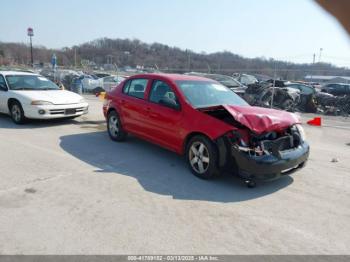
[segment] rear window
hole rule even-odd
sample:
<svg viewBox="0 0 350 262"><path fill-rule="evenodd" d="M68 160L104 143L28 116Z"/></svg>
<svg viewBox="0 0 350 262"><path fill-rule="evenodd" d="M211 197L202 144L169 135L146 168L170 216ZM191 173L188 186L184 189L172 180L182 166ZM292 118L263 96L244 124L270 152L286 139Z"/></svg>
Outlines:
<svg viewBox="0 0 350 262"><path fill-rule="evenodd" d="M148 83L148 79L133 79L126 82L123 88L123 93L136 98L144 99L144 96L146 88Z"/></svg>

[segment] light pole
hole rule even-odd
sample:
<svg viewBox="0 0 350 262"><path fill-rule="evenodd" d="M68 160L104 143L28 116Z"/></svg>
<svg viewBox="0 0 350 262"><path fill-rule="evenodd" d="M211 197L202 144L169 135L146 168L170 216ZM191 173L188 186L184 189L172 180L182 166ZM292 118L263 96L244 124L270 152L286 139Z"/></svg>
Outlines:
<svg viewBox="0 0 350 262"><path fill-rule="evenodd" d="M320 48L319 57L319 64L321 61L321 57L323 49L324 48Z"/></svg>
<svg viewBox="0 0 350 262"><path fill-rule="evenodd" d="M275 59L274 72L273 85L272 90L271 105L270 107L272 108L273 106L274 98L275 90L275 86L277 74L277 62Z"/></svg>
<svg viewBox="0 0 350 262"><path fill-rule="evenodd" d="M31 61L31 66L34 67L33 56L32 40L32 38L34 35L33 28L29 27L27 30L27 34L30 38L30 45Z"/></svg>

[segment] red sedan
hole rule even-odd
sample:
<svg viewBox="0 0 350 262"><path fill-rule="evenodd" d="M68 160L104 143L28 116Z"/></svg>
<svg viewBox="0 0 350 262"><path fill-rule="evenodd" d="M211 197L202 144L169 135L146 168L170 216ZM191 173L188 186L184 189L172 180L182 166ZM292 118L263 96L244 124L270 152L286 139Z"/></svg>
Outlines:
<svg viewBox="0 0 350 262"><path fill-rule="evenodd" d="M270 109L249 106L245 101L229 89L215 81L201 77L171 74L143 74L130 77L106 95L103 111L107 121L108 132L111 139L115 141L124 141L129 133L185 156L190 169L196 176L206 179L214 177L226 170L233 172L246 180L249 187L255 185L255 179L271 180L289 174L303 167L309 156L309 146L305 139L305 134L296 115L287 112Z"/></svg>

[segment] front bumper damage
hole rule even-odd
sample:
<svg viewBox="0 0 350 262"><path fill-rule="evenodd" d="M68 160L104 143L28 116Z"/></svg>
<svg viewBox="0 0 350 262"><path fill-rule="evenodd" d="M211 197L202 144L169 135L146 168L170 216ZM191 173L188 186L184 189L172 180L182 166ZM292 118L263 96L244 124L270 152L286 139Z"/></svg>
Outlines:
<svg viewBox="0 0 350 262"><path fill-rule="evenodd" d="M250 155L241 151L237 147L231 146L231 156L234 160L237 166L239 176L245 179L254 180L254 179L265 180L273 180L277 179L282 176L291 174L304 167L309 155L310 148L307 142L303 141L298 147L291 149L283 151L278 151L268 155L260 155L262 156Z"/></svg>

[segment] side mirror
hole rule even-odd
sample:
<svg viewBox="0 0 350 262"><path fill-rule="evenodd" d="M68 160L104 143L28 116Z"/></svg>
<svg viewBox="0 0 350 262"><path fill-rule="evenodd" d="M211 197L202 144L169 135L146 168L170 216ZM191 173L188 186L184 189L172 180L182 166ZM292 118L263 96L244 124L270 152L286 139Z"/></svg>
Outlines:
<svg viewBox="0 0 350 262"><path fill-rule="evenodd" d="M4 85L6 84L0 83L0 91L7 91L7 87Z"/></svg>
<svg viewBox="0 0 350 262"><path fill-rule="evenodd" d="M163 97L159 102L159 104L163 105L170 108L177 110L181 109L180 108L179 104L173 99L171 99L167 97Z"/></svg>

